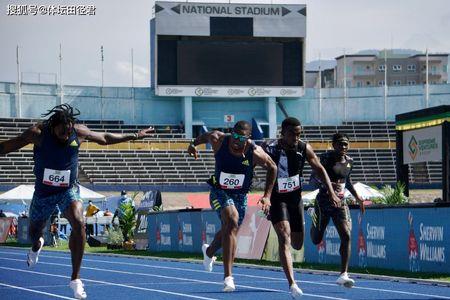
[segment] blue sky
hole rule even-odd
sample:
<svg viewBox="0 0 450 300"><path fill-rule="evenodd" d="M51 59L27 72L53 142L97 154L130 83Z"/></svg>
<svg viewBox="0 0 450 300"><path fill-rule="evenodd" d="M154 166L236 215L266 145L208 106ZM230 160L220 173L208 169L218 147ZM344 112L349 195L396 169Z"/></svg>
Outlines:
<svg viewBox="0 0 450 300"><path fill-rule="evenodd" d="M39 0L35 1L13 0L0 0L0 81L16 81L16 45L20 45L22 70L27 78L35 78L37 73L59 73L58 59L60 42L63 50L63 84L82 85L101 85L100 45L104 45L104 78L105 86L131 86L131 48L134 48L134 86L149 86L150 79L149 64L149 21L152 16L154 1L146 0L125 1L121 0ZM347 53L355 52L363 49L404 48L423 50L427 47L433 52L450 52L450 5L448 0L325 0L279 1L273 0L273 3L292 4L306 4L308 8L307 25L307 61L318 59L320 51L322 59L331 59L342 54L345 48ZM91 4L96 7L96 16L7 16L7 7L14 4L63 5ZM42 75L42 81L52 81L51 76ZM259 0L251 3L271 3L271 1ZM231 2L247 3L251 1L240 0Z"/></svg>

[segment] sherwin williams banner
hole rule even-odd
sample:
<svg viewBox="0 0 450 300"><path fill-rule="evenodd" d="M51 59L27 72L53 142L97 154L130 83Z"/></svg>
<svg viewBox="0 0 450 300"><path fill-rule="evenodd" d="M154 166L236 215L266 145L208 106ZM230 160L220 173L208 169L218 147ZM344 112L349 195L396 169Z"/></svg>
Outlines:
<svg viewBox="0 0 450 300"><path fill-rule="evenodd" d="M450 222L448 217L450 213L450 207L411 207L393 208L368 208L365 215L361 215L358 209L351 209L352 225L352 253L350 261L350 266L369 267L375 267L416 272L445 272L450 273L449 253L450 245ZM150 213L148 217L149 251L162 251L201 252L201 243L210 243L221 226L220 221L215 211L210 210L196 211ZM275 234L268 240L270 224L267 220L256 215L258 207L250 208L238 235L238 257L245 258L260 259L265 248L264 259L278 261L277 240ZM319 245L313 245L309 236L311 220L306 214L304 253L305 262L336 264L340 264L340 256L339 252L340 242L339 236L331 220L323 240ZM302 261L302 253L295 253L295 261Z"/></svg>
<svg viewBox="0 0 450 300"><path fill-rule="evenodd" d="M221 223L216 212L211 210L204 210L202 211L161 212L155 213L150 213L147 218L148 223L149 251L156 251L201 252L201 245L204 243L211 243L216 233L221 227ZM257 216L258 207L249 207L245 218L237 236L238 246L236 257L241 258L261 259L266 242L269 230L271 225L265 218L261 218Z"/></svg>
<svg viewBox="0 0 450 300"><path fill-rule="evenodd" d="M200 233L201 223L201 211L195 212L181 212L176 215L177 235L177 241L178 246L177 251L184 252L201 252L201 237Z"/></svg>
<svg viewBox="0 0 450 300"><path fill-rule="evenodd" d="M397 208L367 209L365 215L361 215L358 209L351 209L352 223L352 252L350 262L350 266L367 267L376 267L389 269L404 270L415 272L450 272L449 254L450 244L450 223L448 218L450 211L449 207L412 208ZM322 242L316 246L311 243L311 239L307 235L305 239L305 262L340 264L339 250L340 240L331 220ZM311 225L311 219L306 216L306 232L308 235Z"/></svg>
<svg viewBox="0 0 450 300"><path fill-rule="evenodd" d="M175 211L171 212L162 212L150 213L147 218L148 224L147 230L149 243L148 247L150 251L166 251L189 252L201 252L201 246L205 240L212 241L216 230L220 229L220 221L217 217L214 211Z"/></svg>
<svg viewBox="0 0 450 300"><path fill-rule="evenodd" d="M147 231L149 235L149 251L174 251L178 248L178 244L175 243L178 237L177 234L176 213L171 213L166 212L162 213L150 213L147 218L148 224Z"/></svg>
<svg viewBox="0 0 450 300"><path fill-rule="evenodd" d="M203 210L201 214L201 238L202 244L206 243L207 244L211 244L217 231L219 231L221 227L221 223L216 212L217 211L209 210Z"/></svg>

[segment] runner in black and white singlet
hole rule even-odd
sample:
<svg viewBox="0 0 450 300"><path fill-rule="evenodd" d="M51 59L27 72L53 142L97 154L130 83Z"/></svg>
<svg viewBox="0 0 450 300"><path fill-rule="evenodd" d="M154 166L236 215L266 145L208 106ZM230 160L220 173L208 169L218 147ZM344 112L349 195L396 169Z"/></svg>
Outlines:
<svg viewBox="0 0 450 300"><path fill-rule="evenodd" d="M234 280L232 276L232 267L237 247L237 231L245 216L247 205L247 195L251 185L255 164L267 169L267 174L264 194L260 201L268 213L269 202L276 175L276 166L270 157L250 139L251 131L251 125L245 121L240 121L235 124L231 135L215 131L205 133L196 138L188 148L188 153L196 158L198 154L196 146L201 144L210 143L213 149L215 160L215 173L208 182L210 186L210 205L217 212L222 224L221 228L216 234L210 245L204 244L202 248L204 259L203 263L206 270L211 272L215 259L214 255L221 247L223 251L224 277L224 292L231 292L235 290Z"/></svg>
<svg viewBox="0 0 450 300"><path fill-rule="evenodd" d="M87 127L77 123L76 117L80 112L66 103L53 108L43 115L48 119L31 127L15 138L0 143L0 155L4 155L22 148L29 144L34 144L34 158L35 189L30 208L30 225L29 229L32 247L28 254L27 263L30 268L38 262L38 257L44 243L43 232L47 220L57 206L68 220L72 228L69 242L72 258L72 274L70 284L76 299L85 299L87 296L79 275L86 240L82 205L75 184L77 178L79 146L85 141L91 141L103 145L113 144L146 137L151 135L152 128L146 129L133 134L123 134L101 133L92 131Z"/></svg>
<svg viewBox="0 0 450 300"><path fill-rule="evenodd" d="M311 176L311 184L315 185L319 187L319 192L316 198L314 210L311 210L312 223L311 232L310 232L313 243L317 245L322 241L326 228L331 217L338 232L341 242L340 248L341 262L341 273L336 283L345 287L351 288L354 284L354 280L349 277L347 272L350 257L351 245L351 221L349 209L344 199L345 188L352 194L360 205L360 209L364 214L364 205L363 201L354 188L350 177L353 166L353 159L347 155L349 144L349 137L345 134L337 133L332 136L332 142L334 150L326 152L320 155L320 161L326 170L336 192L341 200L337 204L331 201L327 190L315 173L313 172Z"/></svg>
<svg viewBox="0 0 450 300"><path fill-rule="evenodd" d="M282 122L281 133L281 138L268 144L263 145L263 148L277 165L277 179L270 200L271 205L270 210L270 219L278 236L280 260L287 279L292 297L297 298L301 297L302 292L294 280L294 276L290 246L297 250L302 249L304 238L304 208L301 196L302 188L302 179L304 165L306 160L327 185L332 192L332 186L325 170L320 163L311 146L300 140L301 130L301 124L299 120L295 118L289 117ZM336 201L340 200L335 196Z"/></svg>

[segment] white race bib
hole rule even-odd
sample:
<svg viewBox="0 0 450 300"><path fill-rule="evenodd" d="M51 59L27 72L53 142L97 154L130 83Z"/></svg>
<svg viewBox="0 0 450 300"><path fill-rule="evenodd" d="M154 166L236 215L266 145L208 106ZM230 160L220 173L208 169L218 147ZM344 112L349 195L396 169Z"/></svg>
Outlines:
<svg viewBox="0 0 450 300"><path fill-rule="evenodd" d="M300 188L300 179L298 173L297 175L285 178L277 178L278 186L278 192L281 193L288 193L296 190Z"/></svg>
<svg viewBox="0 0 450 300"><path fill-rule="evenodd" d="M219 182L222 189L241 189L243 185L245 178L245 174L233 174L222 172L221 171Z"/></svg>
<svg viewBox="0 0 450 300"><path fill-rule="evenodd" d="M46 185L60 187L67 187L69 186L70 178L70 170L57 170L49 169L45 168L44 172L43 183Z"/></svg>

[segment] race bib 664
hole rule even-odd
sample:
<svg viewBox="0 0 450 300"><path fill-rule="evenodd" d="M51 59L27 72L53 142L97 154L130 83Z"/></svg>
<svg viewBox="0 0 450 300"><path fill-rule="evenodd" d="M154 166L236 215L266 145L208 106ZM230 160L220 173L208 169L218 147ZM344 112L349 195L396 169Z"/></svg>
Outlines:
<svg viewBox="0 0 450 300"><path fill-rule="evenodd" d="M70 170L57 170L49 169L45 168L44 172L43 183L46 185L60 187L67 187L69 186L70 178Z"/></svg>

